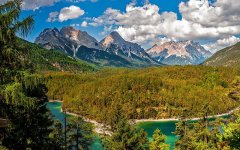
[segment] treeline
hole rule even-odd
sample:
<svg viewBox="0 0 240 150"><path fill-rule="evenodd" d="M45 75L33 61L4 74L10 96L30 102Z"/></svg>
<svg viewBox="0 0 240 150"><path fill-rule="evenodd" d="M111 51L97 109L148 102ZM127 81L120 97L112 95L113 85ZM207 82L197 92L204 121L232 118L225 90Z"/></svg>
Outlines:
<svg viewBox="0 0 240 150"><path fill-rule="evenodd" d="M234 99L228 94L235 90L233 85L240 73L238 69L221 67L187 66L183 67L179 66L173 67L148 68L136 70L132 69L107 69L92 73L77 74L61 73L50 73L45 76L47 88L49 89L48 94L49 98L63 100L64 106L70 111L101 122L111 122L113 108L117 105L122 108L129 119L163 118L179 117L179 115L184 110L188 110L188 117L197 117L202 116L203 106L208 104L210 111L209 115L224 113L238 106L239 104L239 99Z"/></svg>

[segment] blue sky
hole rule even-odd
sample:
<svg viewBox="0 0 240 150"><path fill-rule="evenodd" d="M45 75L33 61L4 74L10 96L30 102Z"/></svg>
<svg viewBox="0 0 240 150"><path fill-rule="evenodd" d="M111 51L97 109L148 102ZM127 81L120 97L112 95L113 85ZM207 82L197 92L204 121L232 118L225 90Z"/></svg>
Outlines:
<svg viewBox="0 0 240 150"><path fill-rule="evenodd" d="M39 9L35 10L25 10L21 13L23 18L29 16L29 15L33 15L35 20L34 30L33 31L26 39L32 42L33 42L38 35L42 31L46 28L52 28L56 27L60 29L60 28L65 26L69 26L73 24L81 24L86 18L91 17L89 18L101 16L107 8L112 8L117 9L123 11L125 11L126 7L130 2L131 4L131 0L100 0L96 2L86 1L82 2L78 2L60 1L51 6L47 6L41 7ZM62 8L72 6L70 5L74 5L79 7L85 11L84 15L78 18L61 22L48 22L46 21L50 12L59 11L62 9ZM160 8L160 12L168 11L172 11L177 13L179 18L181 18L181 14L179 12L178 6L181 1L182 0L150 0L150 3L158 5ZM95 37L97 40L101 40L104 36L99 34L103 31L103 27L83 27L79 26L81 27L75 27L81 30L86 31L91 35ZM139 0L136 5L140 6L144 5L144 1Z"/></svg>
<svg viewBox="0 0 240 150"><path fill-rule="evenodd" d="M23 11L21 17L23 18L33 14L35 21L34 31L25 39L33 42L40 32L47 28L60 28L71 25L79 29L87 32L98 40L100 40L112 31L115 30L119 32L125 40L140 44L143 48L148 48L155 44L161 44L168 41L175 40L173 41L192 40L199 42L208 50L215 51L227 46L234 44L240 40L239 36L240 34L240 1L232 0L33 0L23 0ZM3 3L9 0L1 0L0 3Z"/></svg>

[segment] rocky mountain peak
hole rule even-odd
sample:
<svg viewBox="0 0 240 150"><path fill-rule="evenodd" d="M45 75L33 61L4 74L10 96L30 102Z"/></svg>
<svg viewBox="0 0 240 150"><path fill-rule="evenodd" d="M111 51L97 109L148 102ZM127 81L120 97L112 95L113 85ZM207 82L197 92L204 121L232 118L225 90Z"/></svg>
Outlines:
<svg viewBox="0 0 240 150"><path fill-rule="evenodd" d="M102 50L103 48L103 47L95 38L91 36L86 32L76 29L70 26L66 26L68 27L63 27L60 31L56 28L52 29L48 28L43 31L36 39L35 42L39 44L44 45L47 43L50 43L50 45L62 45L61 47L64 47L64 43L59 43L65 41L69 43L68 46L69 47L74 49L74 51L77 51L78 48L82 46L85 46L89 48L99 49ZM49 48L52 46L46 46ZM54 41L54 44L53 43Z"/></svg>
<svg viewBox="0 0 240 150"><path fill-rule="evenodd" d="M172 41L159 45L155 45L146 52L152 57L159 61L159 62L171 65L182 65L197 64L201 63L206 59L212 55L211 52L208 51L198 43L193 41L180 41L178 42Z"/></svg>
<svg viewBox="0 0 240 150"><path fill-rule="evenodd" d="M117 31L114 31L112 32L101 41L100 44L101 42L103 46L107 48L108 47L112 44L115 44L119 46L122 46L126 44L126 42Z"/></svg>

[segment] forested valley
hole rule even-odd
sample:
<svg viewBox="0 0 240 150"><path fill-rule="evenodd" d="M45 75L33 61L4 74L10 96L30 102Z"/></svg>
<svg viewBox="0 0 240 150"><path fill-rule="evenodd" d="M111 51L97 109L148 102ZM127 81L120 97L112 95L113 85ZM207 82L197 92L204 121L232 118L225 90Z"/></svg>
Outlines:
<svg viewBox="0 0 240 150"><path fill-rule="evenodd" d="M80 75L67 73L53 73L45 74L45 79L48 90L48 98L53 99L62 100L68 111L76 113L88 118L103 122L111 122L113 108L117 105L122 109L129 119L146 119L151 118L155 119L170 118L178 118L183 110L188 110L188 118L200 117L205 108L204 107L206 104L210 110L209 115L225 113L235 108L239 105L239 95L233 94L237 90L235 85L239 84L240 79L239 78L240 73L238 69L221 67L188 66L184 67L178 66L173 67L157 67L142 69L107 69L92 73L85 73Z"/></svg>

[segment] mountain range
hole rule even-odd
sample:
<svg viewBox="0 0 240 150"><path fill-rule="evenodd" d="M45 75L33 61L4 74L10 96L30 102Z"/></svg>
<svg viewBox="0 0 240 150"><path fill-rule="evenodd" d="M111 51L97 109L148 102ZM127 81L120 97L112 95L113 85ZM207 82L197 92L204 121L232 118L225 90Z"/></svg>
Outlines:
<svg viewBox="0 0 240 150"><path fill-rule="evenodd" d="M213 54L209 51L208 51L198 43L197 42L189 41L183 41L177 42L171 41L160 45L155 45L147 51L148 54L157 61L164 64L171 65L195 65L199 64L203 62Z"/></svg>
<svg viewBox="0 0 240 150"><path fill-rule="evenodd" d="M56 28L52 29L46 29L36 38L35 43L36 43L47 49L51 49L60 50L66 53L71 56L102 66L128 67L137 67L157 65L161 65L161 64L152 59L138 44L133 43L125 41L117 32L113 32L99 43L94 37L90 36L87 32L83 32L79 30L77 30L72 27L63 27L60 31Z"/></svg>
<svg viewBox="0 0 240 150"><path fill-rule="evenodd" d="M118 32L114 31L107 36L99 42L95 38L91 36L86 32L69 27L64 27L60 30L53 28L54 29L47 28L36 38L35 43L47 49L51 49L63 51L70 56L101 66L128 67L142 67L160 65L196 65L202 63L213 54L209 51L208 51L198 43L191 41L184 41L176 42L172 41L159 45L155 45L151 48L145 51L141 46L135 43L129 42L122 38Z"/></svg>

